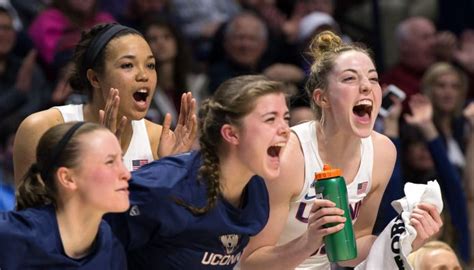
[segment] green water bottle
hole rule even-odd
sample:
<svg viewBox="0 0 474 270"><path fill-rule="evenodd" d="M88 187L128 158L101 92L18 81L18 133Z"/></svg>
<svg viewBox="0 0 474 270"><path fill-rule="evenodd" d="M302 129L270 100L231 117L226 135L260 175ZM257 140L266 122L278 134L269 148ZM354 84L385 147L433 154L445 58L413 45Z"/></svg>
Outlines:
<svg viewBox="0 0 474 270"><path fill-rule="evenodd" d="M317 172L315 175L315 188L317 198L323 198L331 201L335 203L337 208L343 209L346 220L343 229L337 232L324 237L325 249L330 262L335 262L353 259L357 257L357 249L354 235L347 194L347 189L345 181L341 174L341 169L331 169L330 165L325 164L322 172ZM332 224L327 224L324 226L329 227L337 225L336 223Z"/></svg>

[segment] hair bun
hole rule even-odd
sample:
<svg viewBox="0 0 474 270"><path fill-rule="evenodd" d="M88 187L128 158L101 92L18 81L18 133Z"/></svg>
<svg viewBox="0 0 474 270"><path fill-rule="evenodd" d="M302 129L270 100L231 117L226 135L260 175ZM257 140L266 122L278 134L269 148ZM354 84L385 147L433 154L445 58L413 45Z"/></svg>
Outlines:
<svg viewBox="0 0 474 270"><path fill-rule="evenodd" d="M334 51L339 47L343 45L341 38L332 32L330 31L323 31L313 38L309 47L310 51L311 56L312 55L313 59L317 59L321 57L320 56L326 52Z"/></svg>

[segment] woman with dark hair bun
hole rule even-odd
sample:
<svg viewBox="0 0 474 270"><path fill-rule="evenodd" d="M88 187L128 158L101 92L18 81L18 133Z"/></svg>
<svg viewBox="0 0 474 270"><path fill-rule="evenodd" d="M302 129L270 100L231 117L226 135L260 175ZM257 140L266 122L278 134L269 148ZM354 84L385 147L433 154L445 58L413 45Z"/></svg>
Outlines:
<svg viewBox="0 0 474 270"><path fill-rule="evenodd" d="M35 113L27 117L21 124L16 134L14 146L14 167L16 184L34 160L34 150L42 134L49 128L61 123L73 121L86 121L104 124L119 136L119 140L124 153L124 161L127 168L131 171L142 165L164 156L189 150L193 144L197 130L195 111L195 102L190 93L184 93L181 97L181 108L176 127L173 133L170 129L171 117L167 114L162 126L144 119L148 109L156 87L157 79L155 68L155 59L148 44L141 34L134 29L117 24L104 24L98 25L83 33L81 41L77 44L74 55L74 66L70 81L72 88L83 91L88 97L88 104L58 106Z"/></svg>

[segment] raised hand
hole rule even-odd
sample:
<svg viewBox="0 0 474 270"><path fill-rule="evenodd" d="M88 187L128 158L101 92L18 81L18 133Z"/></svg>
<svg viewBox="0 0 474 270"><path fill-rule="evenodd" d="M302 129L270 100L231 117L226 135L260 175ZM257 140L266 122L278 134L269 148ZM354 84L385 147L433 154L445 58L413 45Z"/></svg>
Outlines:
<svg viewBox="0 0 474 270"><path fill-rule="evenodd" d="M116 136L120 140L123 131L126 124L127 119L124 115L117 126L117 119L119 108L120 98L118 89L111 88L109 92L104 110L99 110L99 123L110 129Z"/></svg>
<svg viewBox="0 0 474 270"><path fill-rule="evenodd" d="M417 235L415 239L412 244L413 250L417 249L432 238L434 235L438 233L443 224L440 214L434 205L426 203L420 203L413 211L410 218L410 222L412 226L416 229Z"/></svg>
<svg viewBox="0 0 474 270"><path fill-rule="evenodd" d="M181 100L180 113L179 113L177 125L174 132L170 130L171 120L171 114L166 114L162 127L162 132L158 149L158 157L162 157L178 153L189 151L193 145L197 135L197 120L195 112L196 110L196 102L191 92L182 94Z"/></svg>
<svg viewBox="0 0 474 270"><path fill-rule="evenodd" d="M322 245L324 236L334 233L343 229L346 218L343 216L344 212L343 210L335 207L337 205L333 202L328 200L322 199L316 199L311 209L310 214L308 221L308 225L307 236L308 244L312 250L316 251ZM323 226L330 223L340 223L338 224L327 228Z"/></svg>
<svg viewBox="0 0 474 270"><path fill-rule="evenodd" d="M431 102L428 97L420 94L416 94L411 97L409 101L409 106L411 110L411 115L406 114L404 117L407 123L414 126L420 128L424 135L425 139L431 140L438 136L438 133L435 127L432 119L433 115L433 108Z"/></svg>

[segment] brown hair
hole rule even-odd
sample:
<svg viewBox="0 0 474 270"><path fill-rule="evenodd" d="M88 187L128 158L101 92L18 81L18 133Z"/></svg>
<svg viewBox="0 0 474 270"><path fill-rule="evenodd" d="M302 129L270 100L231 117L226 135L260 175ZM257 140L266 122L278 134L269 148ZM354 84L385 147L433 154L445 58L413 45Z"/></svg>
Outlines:
<svg viewBox="0 0 474 270"><path fill-rule="evenodd" d="M219 164L218 149L222 143L222 139L220 131L223 124L229 124L239 126L241 125L241 119L252 111L255 106L255 100L259 97L274 93L280 93L287 94L287 90L281 82L272 81L263 76L253 75L234 77L222 83L218 88L212 97L204 101L200 108L199 113L200 144L203 163L199 171L199 180L207 182L207 204L203 207L197 207L189 205L183 201L178 199L177 203L185 207L194 214L204 214L215 206L217 199L220 194L219 177Z"/></svg>
<svg viewBox="0 0 474 270"><path fill-rule="evenodd" d="M306 84L306 90L310 100L312 109L315 113L316 119L321 120L322 114L321 108L313 101L313 91L318 88L326 92L328 85L328 80L327 82L328 75L333 69L337 57L347 51L358 51L364 53L370 57L373 63L370 51L362 44L355 43L353 44L345 44L339 36L330 31L323 31L315 36L312 40L309 46L309 55L313 58L313 62L308 80Z"/></svg>
<svg viewBox="0 0 474 270"><path fill-rule="evenodd" d="M36 151L36 162L29 169L20 181L16 194L17 206L17 210L49 204L56 205L58 193L54 175L59 167L64 167L73 168L77 166L80 160L81 146L81 141L80 136L101 129L108 130L104 127L94 123L85 123L76 130L70 139L59 152L55 151L56 146L65 135L77 122L70 122L54 126L45 132L40 139ZM58 153L53 166L51 166L51 160L55 152Z"/></svg>

